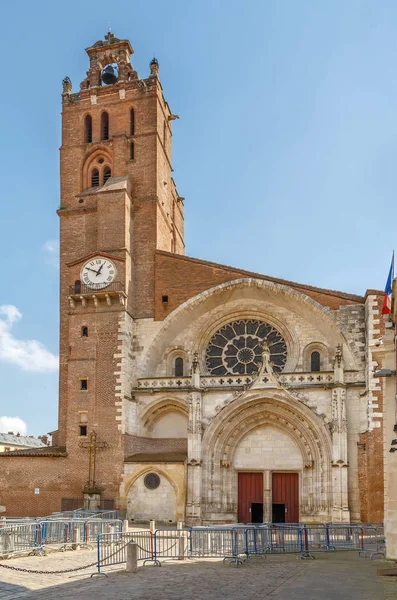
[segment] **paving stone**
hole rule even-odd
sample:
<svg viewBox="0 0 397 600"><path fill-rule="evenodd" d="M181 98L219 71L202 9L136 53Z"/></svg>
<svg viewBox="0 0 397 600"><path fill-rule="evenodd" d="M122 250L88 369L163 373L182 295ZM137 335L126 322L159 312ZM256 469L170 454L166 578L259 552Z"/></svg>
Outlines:
<svg viewBox="0 0 397 600"><path fill-rule="evenodd" d="M0 569L0 600L15 600L19 598L26 600L61 600L76 598L87 600L154 600L178 600L187 598L197 600L263 600L391 600L397 598L397 579L377 577L376 570L390 565L384 560L371 560L358 557L357 553L340 552L317 554L315 560L297 560L296 555L275 555L249 560L239 567L227 566L216 560L192 560L164 562L161 567L141 567L135 575L125 573L123 564L106 569L108 576L89 577L96 569L61 575L36 575ZM97 552L86 550L77 552L54 553L44 557L28 557L2 561L6 564L30 569L51 570L81 566L95 561Z"/></svg>

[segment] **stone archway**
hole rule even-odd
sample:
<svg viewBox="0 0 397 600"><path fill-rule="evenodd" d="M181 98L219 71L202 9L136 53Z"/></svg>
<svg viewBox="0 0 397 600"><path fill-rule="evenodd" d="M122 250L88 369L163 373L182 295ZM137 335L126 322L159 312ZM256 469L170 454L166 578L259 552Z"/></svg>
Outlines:
<svg viewBox="0 0 397 600"><path fill-rule="evenodd" d="M182 489L178 486L164 469L159 469L158 466L151 465L138 470L130 479L126 485L127 518L132 522L137 523L143 523L153 520L166 524L175 524L178 518L180 519L182 499ZM145 477L155 475L158 479L154 486L148 486Z"/></svg>
<svg viewBox="0 0 397 600"><path fill-rule="evenodd" d="M237 520L237 474L239 465L234 462L242 441L249 433L264 427L272 427L281 432L297 450L297 456L301 462L295 464L295 470L300 471L300 510L301 520L321 521L330 519L332 503L331 458L331 440L324 422L307 407L281 390L249 392L220 411L204 433L203 441L203 520L210 521ZM258 461L258 470L272 472L275 464ZM280 465L280 469L290 470L292 464Z"/></svg>
<svg viewBox="0 0 397 600"><path fill-rule="evenodd" d="M170 436L157 435L157 437L187 437L187 428L188 410L186 401L179 398L174 398L166 395L165 397L155 400L144 408L142 412L138 416L140 424L143 429L145 435L152 435L154 429L159 422L169 416L175 416L180 422L180 432ZM186 432L181 433L185 425Z"/></svg>

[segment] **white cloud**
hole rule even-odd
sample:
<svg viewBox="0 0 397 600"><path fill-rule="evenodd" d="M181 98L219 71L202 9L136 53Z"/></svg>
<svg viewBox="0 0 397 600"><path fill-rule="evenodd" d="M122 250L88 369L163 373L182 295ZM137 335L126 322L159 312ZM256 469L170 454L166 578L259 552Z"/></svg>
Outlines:
<svg viewBox="0 0 397 600"><path fill-rule="evenodd" d="M27 430L27 426L25 422L21 418L17 417L12 417L2 416L0 419L0 432L5 433L11 432L18 433L18 432L25 436Z"/></svg>
<svg viewBox="0 0 397 600"><path fill-rule="evenodd" d="M42 248L45 254L46 262L54 267L59 268L59 241L51 239L45 242Z"/></svg>
<svg viewBox="0 0 397 600"><path fill-rule="evenodd" d="M12 326L22 318L20 311L14 305L2 305L0 308L0 361L7 362L19 366L23 371L44 372L49 372L58 370L58 357L45 348L43 344L36 340L20 340L15 337L12 332Z"/></svg>

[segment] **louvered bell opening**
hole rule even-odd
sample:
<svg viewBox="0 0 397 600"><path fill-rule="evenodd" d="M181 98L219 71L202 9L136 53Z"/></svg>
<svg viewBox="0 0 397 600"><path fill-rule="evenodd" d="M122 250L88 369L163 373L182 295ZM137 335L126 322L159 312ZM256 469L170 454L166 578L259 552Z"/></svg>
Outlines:
<svg viewBox="0 0 397 600"><path fill-rule="evenodd" d="M95 170L92 171L91 180L91 186L94 187L98 187L99 185L99 171L95 169Z"/></svg>
<svg viewBox="0 0 397 600"><path fill-rule="evenodd" d="M104 171L103 179L104 183L111 177L111 170L110 168L106 168Z"/></svg>

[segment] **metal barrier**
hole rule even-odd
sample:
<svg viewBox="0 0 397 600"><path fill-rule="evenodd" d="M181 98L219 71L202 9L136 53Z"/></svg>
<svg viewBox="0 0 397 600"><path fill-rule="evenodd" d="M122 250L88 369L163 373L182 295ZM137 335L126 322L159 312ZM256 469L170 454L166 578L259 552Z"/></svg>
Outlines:
<svg viewBox="0 0 397 600"><path fill-rule="evenodd" d="M189 546L189 529L157 529L154 533L154 558L153 560L154 564L158 564L160 558L183 559L187 554Z"/></svg>
<svg viewBox="0 0 397 600"><path fill-rule="evenodd" d="M59 546L59 549L65 549L74 545L82 545L96 542L99 534L110 534L122 532L122 522L118 520L82 519L60 520L53 520L23 523L8 523L0 528L0 556L5 557L24 552L43 554L45 546Z"/></svg>
<svg viewBox="0 0 397 600"><path fill-rule="evenodd" d="M111 533L118 533L122 531L122 522L118 520L109 520L105 521L98 519L84 519L54 520L43 521L40 525L42 530L42 545L60 545L63 547L76 543L88 544L91 542L95 543L99 534Z"/></svg>
<svg viewBox="0 0 397 600"><path fill-rule="evenodd" d="M103 510L93 511L95 510L87 510L82 508L71 511L65 511L52 513L50 517L45 517L45 519L58 519L65 520L79 518L87 519L94 518L108 520L114 520L119 519L118 511L114 510L105 511Z"/></svg>
<svg viewBox="0 0 397 600"><path fill-rule="evenodd" d="M335 524L316 524L308 525L288 524L276 525L272 524L236 525L223 526L197 527L182 529L158 529L153 534L149 531L98 535L98 567L126 562L126 544L130 541L135 541L138 545L138 559L145 564L149 562L159 566L162 559L205 558L218 558L229 564L240 565L244 558L263 557L269 554L278 554L295 553L300 558L314 558L314 553L343 550L352 550L371 553L371 557L377 554L382 554L383 527Z"/></svg>
<svg viewBox="0 0 397 600"><path fill-rule="evenodd" d="M28 524L16 524L1 528L0 531L0 557L5 558L14 554L26 552L33 553L42 554L41 533L41 528L39 524L35 523Z"/></svg>
<svg viewBox="0 0 397 600"><path fill-rule="evenodd" d="M246 554L246 526L240 527L233 527L229 526L224 528L211 528L207 530L200 528L192 528L190 531L190 536L189 557L194 558L222 558L224 562L233 563L237 566L242 563L241 557Z"/></svg>
<svg viewBox="0 0 397 600"><path fill-rule="evenodd" d="M155 562L154 535L151 531L140 531L136 532L125 532L99 534L97 542L97 554L98 560L97 569L99 574L101 571L101 567L125 563L127 559L127 547L130 542L135 542L137 545L137 558L141 561L151 561Z"/></svg>
<svg viewBox="0 0 397 600"><path fill-rule="evenodd" d="M368 554L371 559L377 555L385 557L386 553L385 551L386 543L383 525L376 525L372 526L362 526L363 536L363 547L359 554L366 558Z"/></svg>

